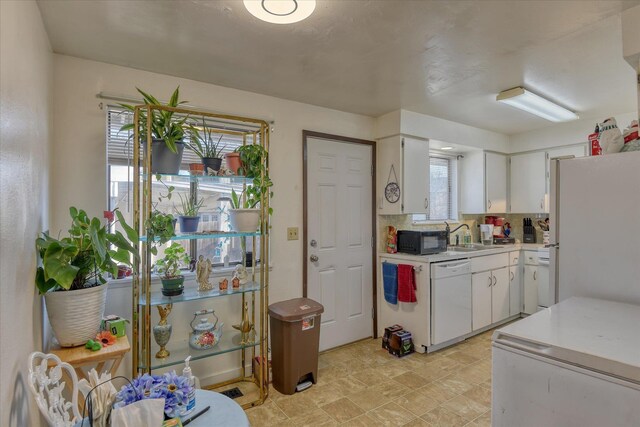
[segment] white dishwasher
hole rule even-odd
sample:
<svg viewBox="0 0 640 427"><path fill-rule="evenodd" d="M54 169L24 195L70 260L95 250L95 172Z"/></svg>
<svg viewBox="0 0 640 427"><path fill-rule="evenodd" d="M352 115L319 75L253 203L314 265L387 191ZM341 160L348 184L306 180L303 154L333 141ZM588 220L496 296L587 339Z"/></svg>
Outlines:
<svg viewBox="0 0 640 427"><path fill-rule="evenodd" d="M471 273L471 263L469 259L440 262L431 264L431 308L432 348L428 350L436 350L439 344L454 342L462 339L472 331L472 296Z"/></svg>

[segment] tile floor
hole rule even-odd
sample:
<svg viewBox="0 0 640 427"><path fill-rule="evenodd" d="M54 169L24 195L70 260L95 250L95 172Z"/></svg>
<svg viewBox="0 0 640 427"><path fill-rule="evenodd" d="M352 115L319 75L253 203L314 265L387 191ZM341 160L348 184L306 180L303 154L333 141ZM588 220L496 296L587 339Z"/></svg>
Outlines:
<svg viewBox="0 0 640 427"><path fill-rule="evenodd" d="M428 355L416 353L399 359L381 349L381 340L367 340L324 353L319 356L319 382L306 391L289 396L283 395L270 387L270 396L263 405L246 411L252 427L285 426L361 426L365 427L384 426L490 426L491 390L491 330L459 344Z"/></svg>

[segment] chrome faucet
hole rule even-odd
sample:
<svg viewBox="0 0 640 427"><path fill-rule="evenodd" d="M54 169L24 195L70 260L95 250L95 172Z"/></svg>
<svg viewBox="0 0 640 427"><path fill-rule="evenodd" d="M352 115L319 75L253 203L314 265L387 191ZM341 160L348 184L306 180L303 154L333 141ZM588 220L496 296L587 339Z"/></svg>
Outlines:
<svg viewBox="0 0 640 427"><path fill-rule="evenodd" d="M445 221L446 228L445 230L447 234L447 245L451 244L450 243L450 235L451 233L455 233L458 230L463 227L466 227L469 231L470 229L470 228L468 224L464 224L464 223L452 230L450 229L450 225Z"/></svg>

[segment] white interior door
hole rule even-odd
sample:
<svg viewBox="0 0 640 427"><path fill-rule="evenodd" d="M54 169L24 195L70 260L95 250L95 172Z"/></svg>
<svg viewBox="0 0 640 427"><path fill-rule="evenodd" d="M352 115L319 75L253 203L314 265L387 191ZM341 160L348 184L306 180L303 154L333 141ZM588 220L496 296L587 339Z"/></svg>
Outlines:
<svg viewBox="0 0 640 427"><path fill-rule="evenodd" d="M372 314L373 275L372 266L372 147L367 145L312 138L307 138L307 183L306 187L307 209L307 260L307 296L323 304L325 310L323 314L320 338L320 351L372 336L373 331Z"/></svg>

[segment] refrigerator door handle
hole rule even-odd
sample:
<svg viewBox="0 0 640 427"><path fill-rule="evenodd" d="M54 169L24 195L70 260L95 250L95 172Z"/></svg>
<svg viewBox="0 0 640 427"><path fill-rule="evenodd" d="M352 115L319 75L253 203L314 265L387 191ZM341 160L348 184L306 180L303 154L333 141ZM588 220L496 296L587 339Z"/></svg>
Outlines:
<svg viewBox="0 0 640 427"><path fill-rule="evenodd" d="M549 346L538 344L537 343L517 338L503 334L498 331L494 337L493 340L495 343L521 350L529 353L543 355L549 355L551 352L551 347Z"/></svg>

